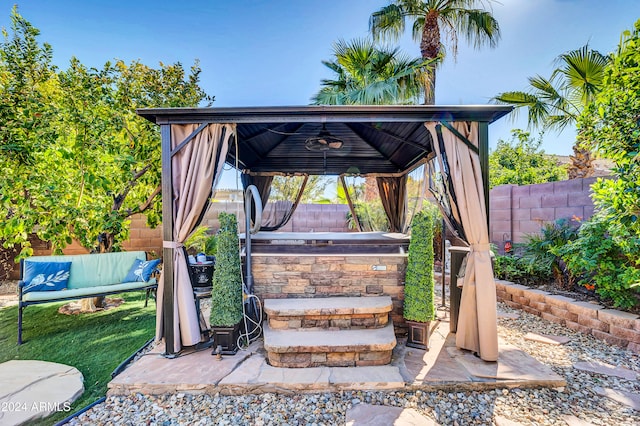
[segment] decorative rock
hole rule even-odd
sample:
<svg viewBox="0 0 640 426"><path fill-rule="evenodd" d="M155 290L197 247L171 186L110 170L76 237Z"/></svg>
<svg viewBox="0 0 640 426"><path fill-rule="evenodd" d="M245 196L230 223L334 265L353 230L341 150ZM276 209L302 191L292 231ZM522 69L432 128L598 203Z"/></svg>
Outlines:
<svg viewBox="0 0 640 426"><path fill-rule="evenodd" d="M425 417L416 410L411 408L403 409L398 407L364 404L358 404L346 411L346 426L388 426L392 425L403 426L434 426L438 424L432 420Z"/></svg>
<svg viewBox="0 0 640 426"><path fill-rule="evenodd" d="M596 361L591 362L578 362L573 365L573 367L579 370L595 373L599 374L619 377L624 379L633 381L637 380L638 374L631 370L622 367L618 367L608 364Z"/></svg>
<svg viewBox="0 0 640 426"><path fill-rule="evenodd" d="M0 375L3 384L0 388L0 424L6 426L22 424L36 419L45 417L57 411L70 411L70 404L78 398L84 391L83 376L76 368L56 363L41 361L12 360L0 364Z"/></svg>
<svg viewBox="0 0 640 426"><path fill-rule="evenodd" d="M575 416L571 415L566 415L561 418L566 422L567 426L595 426L591 423L583 420Z"/></svg>
<svg viewBox="0 0 640 426"><path fill-rule="evenodd" d="M549 335L545 335L534 333L528 332L524 337L525 340L535 341L541 343L552 345L560 345L568 343L570 340L570 338L563 336Z"/></svg>
<svg viewBox="0 0 640 426"><path fill-rule="evenodd" d="M640 411L640 395L630 392L617 390L606 388L596 387L593 389L596 394L610 398L637 411Z"/></svg>

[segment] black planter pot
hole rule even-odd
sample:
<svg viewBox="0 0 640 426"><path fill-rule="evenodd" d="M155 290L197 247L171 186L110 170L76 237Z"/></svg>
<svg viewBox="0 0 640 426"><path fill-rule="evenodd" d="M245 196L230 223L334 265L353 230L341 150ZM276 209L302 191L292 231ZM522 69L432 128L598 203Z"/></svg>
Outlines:
<svg viewBox="0 0 640 426"><path fill-rule="evenodd" d="M189 264L189 273L192 286L194 289L199 288L212 287L212 279L215 269L215 263L210 264Z"/></svg>
<svg viewBox="0 0 640 426"><path fill-rule="evenodd" d="M211 333L213 340L213 354L216 353L218 346L221 346L221 355L235 355L238 349L237 342L240 335L240 323L238 323L231 327L227 327L211 326Z"/></svg>
<svg viewBox="0 0 640 426"><path fill-rule="evenodd" d="M428 350L429 348L430 326L430 322L420 322L410 321L406 320L409 330L406 346L419 349Z"/></svg>

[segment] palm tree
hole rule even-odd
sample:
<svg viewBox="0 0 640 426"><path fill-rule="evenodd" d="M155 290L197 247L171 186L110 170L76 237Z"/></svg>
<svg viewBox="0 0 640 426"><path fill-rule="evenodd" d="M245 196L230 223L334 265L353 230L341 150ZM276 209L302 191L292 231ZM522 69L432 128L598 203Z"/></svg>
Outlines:
<svg viewBox="0 0 640 426"><path fill-rule="evenodd" d="M490 11L485 10L485 6L494 0L393 0L391 4L373 13L370 19L370 30L375 40L388 39L397 40L405 30L406 20L412 21L412 32L414 40L419 41L422 59L432 61L444 59L444 46L440 36L442 31L449 43L449 49L454 59L457 54L458 39L460 34L477 48L487 45L495 47L500 37L500 32L498 23ZM434 104L435 94L436 73L435 68L430 68L425 88L425 104Z"/></svg>
<svg viewBox="0 0 640 426"><path fill-rule="evenodd" d="M335 73L334 79L322 79L322 89L311 99L314 104L336 105L373 104L399 104L414 103L422 94L426 72L431 62L417 58L413 59L401 53L399 48L376 47L373 41L369 39L356 39L348 42L341 40L333 44L334 60L321 62Z"/></svg>
<svg viewBox="0 0 640 426"><path fill-rule="evenodd" d="M530 89L526 92L520 91L513 91L501 93L494 98L495 102L516 106L516 112L523 107L528 109L528 123L530 127L553 130L559 132L570 125L575 126L578 119L585 107L593 101L602 88L604 70L609 61L609 57L589 48L588 44L578 49L567 52L558 56L556 60L557 67L552 73L549 79L537 75L529 78ZM591 153L591 147L585 146L579 142L582 138L579 134L577 140L573 147L574 154L571 158L572 163L568 170L569 178L586 177L590 176L593 172Z"/></svg>

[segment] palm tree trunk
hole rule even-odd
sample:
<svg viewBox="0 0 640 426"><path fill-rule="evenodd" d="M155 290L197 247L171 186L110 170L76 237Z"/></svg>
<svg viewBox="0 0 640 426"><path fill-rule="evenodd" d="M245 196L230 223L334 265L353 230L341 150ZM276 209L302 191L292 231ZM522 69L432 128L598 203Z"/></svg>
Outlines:
<svg viewBox="0 0 640 426"><path fill-rule="evenodd" d="M437 16L435 13L428 13L425 17L425 23L423 28L420 46L421 54L423 59L433 59L437 58L440 52L440 34ZM435 94L436 72L435 67L430 67L427 73L427 81L425 83L425 100L424 104L429 105L433 105L435 102Z"/></svg>
<svg viewBox="0 0 640 426"><path fill-rule="evenodd" d="M573 148L574 155L570 156L571 163L567 169L569 179L584 178L592 176L594 174L593 159L590 150L575 144Z"/></svg>

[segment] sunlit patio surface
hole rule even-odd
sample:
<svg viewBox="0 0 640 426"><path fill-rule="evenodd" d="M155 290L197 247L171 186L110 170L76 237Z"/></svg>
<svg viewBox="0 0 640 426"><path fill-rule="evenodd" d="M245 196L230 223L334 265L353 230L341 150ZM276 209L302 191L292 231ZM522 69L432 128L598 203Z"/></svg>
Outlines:
<svg viewBox="0 0 640 426"><path fill-rule="evenodd" d="M188 393L219 393L229 395L270 392L286 393L303 392L326 392L346 390L481 390L499 388L561 387L566 385L565 380L546 366L516 347L500 341L499 361L494 363L484 362L474 354L455 348L455 335L449 332L448 312L440 307L437 321L432 322L430 349L426 351L405 347L405 338L399 338L390 365L365 367L276 368L267 364L262 339L255 341L248 349L218 360L209 349L182 355L175 359L167 359L161 355L165 345L157 345L149 352L133 363L109 383L108 395L125 395L133 393L156 394L183 392Z"/></svg>

